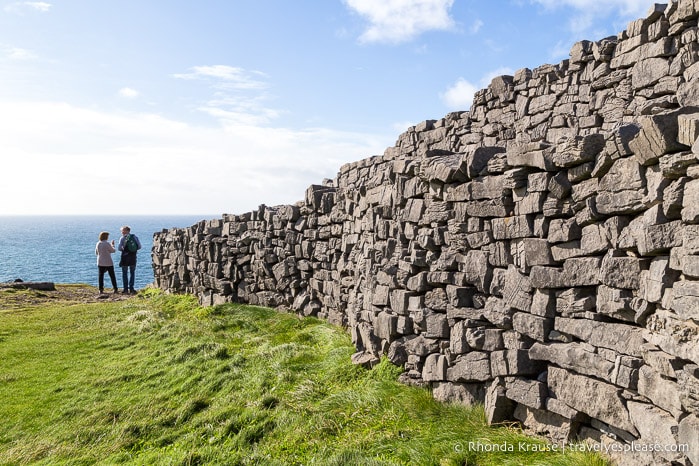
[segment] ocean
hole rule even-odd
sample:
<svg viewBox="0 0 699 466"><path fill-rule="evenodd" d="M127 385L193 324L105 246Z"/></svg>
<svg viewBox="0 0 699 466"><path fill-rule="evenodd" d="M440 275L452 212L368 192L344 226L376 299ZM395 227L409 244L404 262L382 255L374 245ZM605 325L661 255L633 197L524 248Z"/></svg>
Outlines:
<svg viewBox="0 0 699 466"><path fill-rule="evenodd" d="M0 282L8 282L16 280L62 283L84 283L97 286L98 270L96 263L95 248L100 231L110 232L109 240L115 239L117 244L121 235L120 230L121 225L129 225L144 247L139 251L135 279L135 289L141 289L152 283L154 279L150 254L154 233L165 229L190 226L202 220L220 218L220 215L190 215L186 216L0 216ZM121 270L118 266L120 251L113 254L118 287L123 288ZM111 290L110 278L105 274L105 288Z"/></svg>

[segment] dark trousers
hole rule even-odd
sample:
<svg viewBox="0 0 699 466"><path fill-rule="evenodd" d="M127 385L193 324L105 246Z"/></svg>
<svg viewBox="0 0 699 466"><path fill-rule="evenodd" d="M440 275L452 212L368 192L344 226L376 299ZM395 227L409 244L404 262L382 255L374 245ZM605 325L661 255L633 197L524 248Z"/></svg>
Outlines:
<svg viewBox="0 0 699 466"><path fill-rule="evenodd" d="M105 272L108 272L114 290L118 290L115 273L114 266L98 266L99 272L98 277L98 281L99 291L102 292L104 291L104 276Z"/></svg>

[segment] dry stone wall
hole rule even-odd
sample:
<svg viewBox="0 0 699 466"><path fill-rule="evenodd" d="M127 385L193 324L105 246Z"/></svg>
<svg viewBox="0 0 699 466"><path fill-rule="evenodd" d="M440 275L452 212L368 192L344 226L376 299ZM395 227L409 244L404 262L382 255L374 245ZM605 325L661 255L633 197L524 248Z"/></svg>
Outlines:
<svg viewBox="0 0 699 466"><path fill-rule="evenodd" d="M699 0L684 0L655 7L617 36L574 44L568 60L495 78L487 89L477 92L470 112L458 112L411 127L384 154L342 166L336 178L308 188L301 202L201 222L188 228L156 233L152 252L156 286L169 291L194 293L207 305L233 301L285 308L347 327L357 348L354 361L370 365L383 355L405 368L404 381L430 386L436 399L467 403L484 402L490 423L514 419L559 443L578 438L627 448L617 459L630 464L699 464ZM689 451L648 451L650 445L676 450L679 444L689 444Z"/></svg>

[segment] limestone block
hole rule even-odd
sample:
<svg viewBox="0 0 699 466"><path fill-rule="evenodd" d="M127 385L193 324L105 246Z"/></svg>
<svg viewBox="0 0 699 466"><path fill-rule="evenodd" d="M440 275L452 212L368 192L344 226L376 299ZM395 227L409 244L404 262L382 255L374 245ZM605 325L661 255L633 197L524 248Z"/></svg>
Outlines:
<svg viewBox="0 0 699 466"><path fill-rule="evenodd" d="M473 297L477 290L472 287L463 287L452 285L447 285L446 287L447 301L449 306L458 307L473 307Z"/></svg>
<svg viewBox="0 0 699 466"><path fill-rule="evenodd" d="M599 272L599 276L601 283L614 288L631 289L639 289L639 279L640 273L643 267L643 261L636 257L624 256L626 257L615 257L614 252L610 250L604 257Z"/></svg>
<svg viewBox="0 0 699 466"><path fill-rule="evenodd" d="M446 311L448 304L448 300L446 290L443 288L436 288L429 291L425 294L425 306L430 309L436 311ZM428 277L428 282L430 281Z"/></svg>
<svg viewBox="0 0 699 466"><path fill-rule="evenodd" d="M663 203L662 205L663 213L669 220L681 219L681 212L683 208L683 198L685 186L689 179L688 177L682 177L671 182L664 190L662 194Z"/></svg>
<svg viewBox="0 0 699 466"><path fill-rule="evenodd" d="M695 224L699 223L699 180L693 180L686 183L684 188L683 199L682 220L686 223Z"/></svg>
<svg viewBox="0 0 699 466"><path fill-rule="evenodd" d="M498 379L492 381L486 390L484 406L487 421L490 425L507 421L512 419L512 415L516 404L506 396L506 389Z"/></svg>
<svg viewBox="0 0 699 466"><path fill-rule="evenodd" d="M378 316L375 325L375 332L376 336L384 340L391 341L397 337L397 328L398 316L390 314L387 312L381 312Z"/></svg>
<svg viewBox="0 0 699 466"><path fill-rule="evenodd" d="M548 240L536 238L525 238L520 240L513 242L513 249L516 249L516 253L512 254L516 257L516 263L524 269L537 265L550 265L554 264Z"/></svg>
<svg viewBox="0 0 699 466"><path fill-rule="evenodd" d="M494 351L490 353L491 371L493 377L519 375L536 375L544 370L544 365L540 361L536 361L531 359L527 350L523 349L508 349L501 351Z"/></svg>
<svg viewBox="0 0 699 466"><path fill-rule="evenodd" d="M683 369L676 372L678 384L680 388L680 401L684 409L689 412L694 414L699 415L699 366L695 364L687 364Z"/></svg>
<svg viewBox="0 0 699 466"><path fill-rule="evenodd" d="M432 394L435 400L445 403L454 403L466 406L472 406L478 403L483 403L485 398L485 391L482 384L469 384L446 382L434 382L432 390Z"/></svg>
<svg viewBox="0 0 699 466"><path fill-rule="evenodd" d="M542 409L545 405L545 401L548 396L548 390L546 384L538 381L525 379L520 377L507 377L505 380L506 394L507 398L524 405L536 409Z"/></svg>
<svg viewBox="0 0 699 466"><path fill-rule="evenodd" d="M430 354L426 359L423 368L422 375L422 379L427 382L442 381L446 379L446 377L448 362L446 356L439 354Z"/></svg>
<svg viewBox="0 0 699 466"><path fill-rule="evenodd" d="M452 354L463 354L469 351L469 346L466 337L466 331L467 329L465 321L461 320L456 322L451 326L450 333L450 345L449 347Z"/></svg>
<svg viewBox="0 0 699 466"><path fill-rule="evenodd" d="M564 402L575 410L585 413L591 417L598 419L613 426L633 434L637 433L618 389L612 385L587 377L575 374L566 370L551 366L548 372L548 386L554 397Z"/></svg>
<svg viewBox="0 0 699 466"><path fill-rule="evenodd" d="M652 259L647 274L641 275L640 288L640 293L643 298L649 302L656 303L660 303L667 288L671 287L677 277L676 273L669 269L669 256L659 256Z"/></svg>
<svg viewBox="0 0 699 466"><path fill-rule="evenodd" d="M521 311L529 312L531 305L531 295L532 287L529 278L525 275L520 273L515 266L510 265L507 270L504 277L504 284L503 295L504 303L508 306Z"/></svg>
<svg viewBox="0 0 699 466"><path fill-rule="evenodd" d="M572 192L571 196L574 203L578 203L583 201L588 198L595 195L599 190L599 180L596 178L591 178L572 185Z"/></svg>
<svg viewBox="0 0 699 466"><path fill-rule="evenodd" d="M688 459L694 464L699 464L699 435L696 434L699 432L699 416L695 415L691 415L684 418L679 424L677 439L679 444L684 444L689 445L686 454Z"/></svg>
<svg viewBox="0 0 699 466"><path fill-rule="evenodd" d="M409 355L414 355L420 357L424 357L432 353L437 353L439 350L439 340L425 337L422 333L421 335L406 337L405 348Z"/></svg>
<svg viewBox="0 0 699 466"><path fill-rule="evenodd" d="M551 243L556 243L567 242L579 239L581 239L581 229L577 224L573 218L569 219L552 219L549 225L548 236L547 240Z"/></svg>
<svg viewBox="0 0 699 466"><path fill-rule="evenodd" d="M477 350L489 352L501 350L504 348L503 336L504 330L500 329L487 328L483 327L471 327L466 329L465 334L466 341L470 347Z"/></svg>
<svg viewBox="0 0 699 466"><path fill-rule="evenodd" d="M382 306L388 305L389 301L389 294L390 290L388 286L382 285L377 285L374 289L372 296L372 300L371 302L373 305Z"/></svg>
<svg viewBox="0 0 699 466"><path fill-rule="evenodd" d="M461 256L457 259L459 263L459 271L463 273L465 281L470 284L475 286L479 291L484 292L489 289L492 276L492 269L488 262L488 253L480 250L470 250L465 256Z"/></svg>
<svg viewBox="0 0 699 466"><path fill-rule="evenodd" d="M554 317L556 312L556 299L553 291L551 290L534 289L532 299L532 303L530 311L533 315L537 315L541 317Z"/></svg>
<svg viewBox="0 0 699 466"><path fill-rule="evenodd" d="M505 148L497 146L480 146L468 152L467 161L466 173L471 179L481 175L486 168L489 162L495 158L499 154L504 152Z"/></svg>
<svg viewBox="0 0 699 466"><path fill-rule="evenodd" d="M522 404L517 404L512 417L522 422L527 431L537 435L542 435L559 445L567 442L575 437L577 433L577 424L558 414L549 410L531 408Z"/></svg>
<svg viewBox="0 0 699 466"><path fill-rule="evenodd" d="M605 225L598 224L594 223L586 226L582 228L582 231L580 243L580 248L585 255L589 255L599 253L607 250L611 245Z"/></svg>
<svg viewBox="0 0 699 466"><path fill-rule="evenodd" d="M518 312L513 315L512 324L514 330L531 338L538 341L546 341L549 333L553 327L553 319L542 317L523 312Z"/></svg>
<svg viewBox="0 0 699 466"><path fill-rule="evenodd" d="M667 413L651 405L632 401L628 401L627 404L631 420L637 429L640 435L639 442L643 444L664 445L677 445L678 422ZM669 452L659 451L658 454L667 461L678 461L683 456L678 452Z"/></svg>
<svg viewBox="0 0 699 466"><path fill-rule="evenodd" d="M683 241L682 246L687 254L699 254L699 225L686 225L683 229Z"/></svg>
<svg viewBox="0 0 699 466"><path fill-rule="evenodd" d="M572 187L570 182L565 171L560 171L550 178L548 185L548 190L551 194L553 196L558 199L564 199L568 197L571 191Z"/></svg>
<svg viewBox="0 0 699 466"><path fill-rule="evenodd" d="M648 318L646 325L647 330L644 334L646 340L660 348L667 353L691 361L696 364L699 364L699 327L695 322L682 320L676 314L663 310L659 310Z"/></svg>
<svg viewBox="0 0 699 466"><path fill-rule="evenodd" d="M563 282L565 287L590 286L595 286L600 283L599 276L599 271L602 259L599 257L586 257L582 258L574 258L568 259L564 262L563 271Z"/></svg>
<svg viewBox="0 0 699 466"><path fill-rule="evenodd" d="M511 197L505 197L498 199L493 199L478 201L471 201L465 202L465 211L468 216L473 217L506 217L512 214L514 210L514 204Z"/></svg>
<svg viewBox="0 0 699 466"><path fill-rule="evenodd" d="M638 357L642 357L642 348L644 343L643 330L637 327L625 324L593 321L585 319L573 319L561 317L555 317L554 328L558 332L570 335L580 340L588 343L596 347L607 348L622 354Z"/></svg>
<svg viewBox="0 0 699 466"><path fill-rule="evenodd" d="M436 313L430 313L425 318L426 327L423 335L427 338L444 339L448 339L450 330L446 314Z"/></svg>
<svg viewBox="0 0 699 466"><path fill-rule="evenodd" d="M560 288L564 288L567 286L564 282L564 277L563 268L556 267L534 266L530 272L530 282L533 287L539 289Z"/></svg>
<svg viewBox="0 0 699 466"><path fill-rule="evenodd" d="M552 154L551 158L554 165L561 168L578 165L589 161L593 161L603 148L605 144L604 136L600 134L589 134L589 135L572 138L559 142L556 147L556 151Z"/></svg>
<svg viewBox="0 0 699 466"><path fill-rule="evenodd" d="M578 257L586 255L581 246L581 241L577 240L564 243L555 244L550 247L551 254L554 261L559 263L571 258ZM549 265L547 264L541 264L544 265Z"/></svg>
<svg viewBox="0 0 699 466"><path fill-rule="evenodd" d="M534 236L533 227L533 217L529 215L523 215L519 216L516 216L500 218L495 218L491 220L493 236L496 240L522 238Z"/></svg>
<svg viewBox="0 0 699 466"><path fill-rule="evenodd" d="M663 378L659 373L646 364L639 369L638 392L639 394L648 398L657 406L668 412L677 419L680 417L683 411L680 399L680 389L676 382Z"/></svg>
<svg viewBox="0 0 699 466"><path fill-rule="evenodd" d="M389 301L391 309L396 313L400 315L407 315L409 308L409 298L414 294L407 290L395 289L391 291L389 297Z"/></svg>
<svg viewBox="0 0 699 466"><path fill-rule="evenodd" d="M634 139L629 142L629 147L633 152L636 159L642 165L651 165L657 162L658 158L667 153L679 151L687 147L678 142L678 116L681 114L693 113L692 109L682 109L654 115L641 117L639 121L641 129Z"/></svg>
<svg viewBox="0 0 699 466"><path fill-rule="evenodd" d="M529 351L530 358L537 360L544 360L555 364L563 368L572 370L580 374L587 374L605 380L609 381L614 370L614 363L607 360L595 352L595 348L589 345L582 343L561 343L543 344L536 341Z"/></svg>
<svg viewBox="0 0 699 466"><path fill-rule="evenodd" d="M584 316L586 312L593 311L596 306L596 290L593 286L588 288L571 288L561 291L555 292L556 300L556 313L567 317L571 317L576 315L580 315Z"/></svg>
<svg viewBox="0 0 699 466"><path fill-rule="evenodd" d="M673 288L673 299L671 309L676 312L679 317L683 319L694 319L695 321L699 321L699 281L682 280L674 283Z"/></svg>
<svg viewBox="0 0 699 466"><path fill-rule="evenodd" d="M656 83L662 78L668 75L669 67L669 60L661 57L656 57L654 58L648 58L640 60L634 65L631 72L632 82L632 87L636 90L650 86Z"/></svg>
<svg viewBox="0 0 699 466"><path fill-rule="evenodd" d="M454 364L447 369L447 380L454 382L470 382L485 381L491 379L490 366L490 359L488 354L483 352L471 352L465 355L458 356Z"/></svg>

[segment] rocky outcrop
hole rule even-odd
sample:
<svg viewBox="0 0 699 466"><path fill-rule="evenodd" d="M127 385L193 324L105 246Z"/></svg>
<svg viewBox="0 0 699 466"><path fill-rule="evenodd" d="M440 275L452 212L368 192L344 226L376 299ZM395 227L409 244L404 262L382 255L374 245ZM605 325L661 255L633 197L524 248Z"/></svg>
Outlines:
<svg viewBox="0 0 699 466"><path fill-rule="evenodd" d="M619 36L574 44L568 60L495 78L487 89L477 92L470 112L459 112L409 128L385 154L342 166L336 178L308 188L304 200L294 205L266 207L155 234L153 252L155 284L165 291L194 293L207 305L233 301L285 308L347 327L357 348L354 362L371 364L383 355L405 368L404 381L433 387L435 396L444 401L484 402L490 422L515 419L561 443L580 437L618 451L618 461L630 464L699 463L696 449L699 423L699 51L698 34L699 1L683 0L653 7L646 18L634 21ZM695 449L683 452L681 443Z"/></svg>

